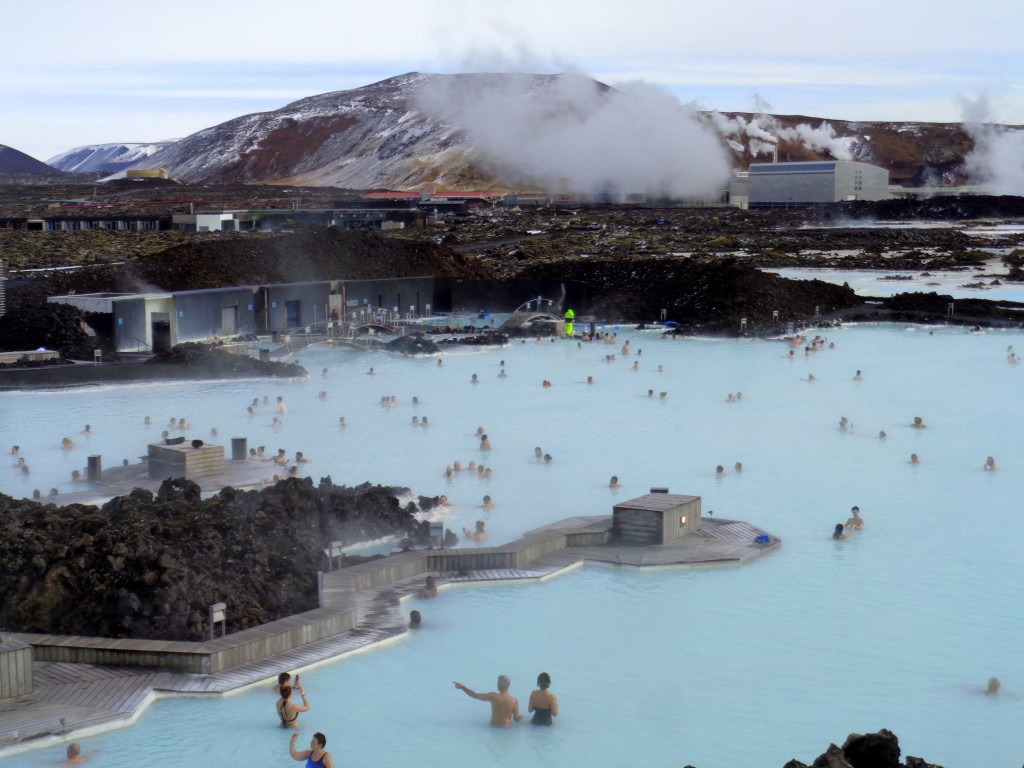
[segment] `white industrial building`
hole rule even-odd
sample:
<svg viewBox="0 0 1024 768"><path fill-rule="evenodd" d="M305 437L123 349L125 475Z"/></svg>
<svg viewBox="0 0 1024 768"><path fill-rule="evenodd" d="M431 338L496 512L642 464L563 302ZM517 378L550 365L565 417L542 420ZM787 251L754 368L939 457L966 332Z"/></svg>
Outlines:
<svg viewBox="0 0 1024 768"><path fill-rule="evenodd" d="M843 201L888 199L889 174L886 169L860 162L834 160L822 161L766 163L752 163L746 173L739 173L733 180L730 190L730 202L739 208L788 207L822 205Z"/></svg>

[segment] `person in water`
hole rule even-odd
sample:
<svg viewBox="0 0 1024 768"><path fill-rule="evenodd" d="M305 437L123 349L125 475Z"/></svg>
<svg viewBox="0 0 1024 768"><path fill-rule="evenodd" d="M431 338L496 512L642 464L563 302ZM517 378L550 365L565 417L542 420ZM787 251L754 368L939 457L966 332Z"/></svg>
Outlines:
<svg viewBox="0 0 1024 768"><path fill-rule="evenodd" d="M487 538L484 521L478 520L475 524L475 530L471 531L463 526L463 532L465 537L477 542L485 541Z"/></svg>
<svg viewBox="0 0 1024 768"><path fill-rule="evenodd" d="M66 760L58 763L59 764L78 765L86 762L90 758L87 756L82 756L80 744L72 743L66 747Z"/></svg>
<svg viewBox="0 0 1024 768"><path fill-rule="evenodd" d="M985 471L997 471L999 468L996 463L994 457L988 456L983 467Z"/></svg>
<svg viewBox="0 0 1024 768"><path fill-rule="evenodd" d="M831 538L836 539L848 539L853 535L852 531L849 533L844 533L844 525L841 523L837 523Z"/></svg>
<svg viewBox="0 0 1024 768"><path fill-rule="evenodd" d="M491 496L485 495L483 498L483 502L480 508L487 509L493 509L496 505L492 501Z"/></svg>
<svg viewBox="0 0 1024 768"><path fill-rule="evenodd" d="M295 687L298 691L302 701L301 705L294 704L291 699L294 690L292 686L286 685L281 686L280 691L281 698L277 701L277 711L282 727L298 728L298 713L309 711L309 704L298 676L295 681Z"/></svg>
<svg viewBox="0 0 1024 768"><path fill-rule="evenodd" d="M410 615L409 628L414 629L420 628L422 625L422 616L418 610L411 610Z"/></svg>
<svg viewBox="0 0 1024 768"><path fill-rule="evenodd" d="M618 481L618 476L611 476L609 484L609 488L619 488L621 487Z"/></svg>
<svg viewBox="0 0 1024 768"><path fill-rule="evenodd" d="M917 429L924 429L928 427L923 421L921 417L914 417L913 422L910 426Z"/></svg>
<svg viewBox="0 0 1024 768"><path fill-rule="evenodd" d="M537 683L538 689L531 693L527 711L534 714L530 724L538 726L553 726L553 717L558 716L558 698L548 690L551 683L550 676L545 672L538 674Z"/></svg>
<svg viewBox="0 0 1024 768"><path fill-rule="evenodd" d="M519 702L509 694L510 680L509 676L503 674L498 677L497 682L498 692L477 693L457 681L453 683L456 689L463 691L469 696L477 700L490 702L491 706L491 713L490 726L495 727L510 728L514 722L522 721L522 716L519 712Z"/></svg>
<svg viewBox="0 0 1024 768"><path fill-rule="evenodd" d="M864 530L864 521L860 516L860 511L858 506L853 506L851 509L851 516L847 521L844 527L849 529L851 532L855 530Z"/></svg>
<svg viewBox="0 0 1024 768"><path fill-rule="evenodd" d="M278 680L277 684L273 687L272 691L280 696L282 688L286 685L291 685L291 674L288 672L280 672L277 679Z"/></svg>
<svg viewBox="0 0 1024 768"><path fill-rule="evenodd" d="M420 589L417 596L420 598L432 598L437 596L437 589L435 577L428 575L425 579L424 587Z"/></svg>
<svg viewBox="0 0 1024 768"><path fill-rule="evenodd" d="M995 677L991 677L988 681L986 690L984 691L985 695L994 696L998 695L1001 689L1001 681Z"/></svg>
<svg viewBox="0 0 1024 768"><path fill-rule="evenodd" d="M312 737L309 750L297 751L294 746L300 734L294 733L289 742L290 756L297 761L306 761L306 768L334 768L332 759L329 753L325 751L326 741L326 736L319 732L315 732Z"/></svg>
<svg viewBox="0 0 1024 768"><path fill-rule="evenodd" d="M918 455L916 453L912 453L910 459L908 463L914 465L920 464L920 460Z"/></svg>

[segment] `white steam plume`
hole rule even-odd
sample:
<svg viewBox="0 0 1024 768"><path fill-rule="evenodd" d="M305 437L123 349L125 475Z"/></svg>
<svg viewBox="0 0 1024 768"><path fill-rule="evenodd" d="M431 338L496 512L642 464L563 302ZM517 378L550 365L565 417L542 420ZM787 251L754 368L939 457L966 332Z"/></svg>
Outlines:
<svg viewBox="0 0 1024 768"><path fill-rule="evenodd" d="M715 132L697 120L694 110L660 89L645 83L632 83L609 89L580 73L556 75L501 74L443 76L426 80L418 95L418 107L464 132L478 155L478 161L489 165L504 178L519 184L539 186L551 191L621 195L636 193L677 198L714 195L726 184L730 169L722 143Z"/></svg>
<svg viewBox="0 0 1024 768"><path fill-rule="evenodd" d="M987 96L981 95L974 100L966 99L961 100L964 129L974 141L974 148L965 159L965 167L970 180L988 194L1001 195L1024 195L1024 130L998 125L991 123L991 112Z"/></svg>

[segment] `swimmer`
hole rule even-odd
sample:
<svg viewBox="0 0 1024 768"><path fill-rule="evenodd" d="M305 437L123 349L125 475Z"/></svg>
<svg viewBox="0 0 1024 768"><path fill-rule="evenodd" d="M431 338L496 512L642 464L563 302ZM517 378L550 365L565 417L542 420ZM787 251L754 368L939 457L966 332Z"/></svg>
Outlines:
<svg viewBox="0 0 1024 768"><path fill-rule="evenodd" d="M620 488L621 486L619 483L617 476L611 476L608 488Z"/></svg>
<svg viewBox="0 0 1024 768"><path fill-rule="evenodd" d="M80 470L73 470L71 474L71 482L78 483L87 481L86 478L82 477Z"/></svg>
<svg viewBox="0 0 1024 768"><path fill-rule="evenodd" d="M277 396L276 400L277 404L276 409L279 414L288 414L288 408L282 396Z"/></svg>
<svg viewBox="0 0 1024 768"><path fill-rule="evenodd" d="M418 397L417 396L413 396L411 402L413 406L418 406L420 402Z"/></svg>
<svg viewBox="0 0 1024 768"><path fill-rule="evenodd" d="M32 491L32 496L33 500L39 500L43 497L42 496L41 490L37 489L36 489Z"/></svg>
<svg viewBox="0 0 1024 768"><path fill-rule="evenodd" d="M70 437L64 437L61 444L62 450L69 450L74 448L74 445Z"/></svg>
<svg viewBox="0 0 1024 768"><path fill-rule="evenodd" d="M411 610L410 615L409 628L414 629L420 628L422 625L422 618L420 612L417 610Z"/></svg>
<svg viewBox="0 0 1024 768"><path fill-rule="evenodd" d="M481 465L479 469L479 476L484 479L488 479L492 477L492 469Z"/></svg>
<svg viewBox="0 0 1024 768"><path fill-rule="evenodd" d="M545 453L543 459L545 463L550 463L553 461L553 457L548 453Z"/></svg>
<svg viewBox="0 0 1024 768"><path fill-rule="evenodd" d="M271 426L274 427L279 427L283 425L283 423L279 418L275 416L272 421Z"/></svg>
<svg viewBox="0 0 1024 768"><path fill-rule="evenodd" d="M852 532L848 533L843 532L845 526L841 523L837 523L831 538L836 539L848 539L853 535Z"/></svg>
<svg viewBox="0 0 1024 768"><path fill-rule="evenodd" d="M485 434L480 437L480 450L491 450L491 444L489 440L488 435Z"/></svg>
<svg viewBox="0 0 1024 768"><path fill-rule="evenodd" d="M864 521L860 516L860 511L858 506L853 506L851 509L851 517L846 522L844 528L850 529L851 531L864 529Z"/></svg>
<svg viewBox="0 0 1024 768"><path fill-rule="evenodd" d="M58 763L59 764L63 764L78 765L86 762L89 758L81 756L81 749L79 744L75 743L70 743L66 749L66 760Z"/></svg>
<svg viewBox="0 0 1024 768"><path fill-rule="evenodd" d="M545 387L550 387L552 386L551 381L545 379L544 381L543 379L542 386Z"/></svg>
<svg viewBox="0 0 1024 768"><path fill-rule="evenodd" d="M483 542L488 538L485 529L485 522L479 519L475 524L475 529L471 531L463 526L463 532L465 537L477 542Z"/></svg>
<svg viewBox="0 0 1024 768"><path fill-rule="evenodd" d="M272 460L276 463L283 465L288 463L288 459L284 448L278 450L277 454Z"/></svg>
<svg viewBox="0 0 1024 768"><path fill-rule="evenodd" d="M430 426L429 422L428 421L428 417L424 416L421 419L420 426L422 427L426 427Z"/></svg>
<svg viewBox="0 0 1024 768"><path fill-rule="evenodd" d="M257 454L256 448L249 448L249 451L248 460L260 461L260 457Z"/></svg>
<svg viewBox="0 0 1024 768"><path fill-rule="evenodd" d="M91 426L87 423L84 428L81 432L80 434L84 435L88 435L87 436L92 434L91 430Z"/></svg>
<svg viewBox="0 0 1024 768"><path fill-rule="evenodd" d="M914 417L913 423L908 426L918 429L922 429L927 428L927 425L923 422L922 417Z"/></svg>
<svg viewBox="0 0 1024 768"><path fill-rule="evenodd" d="M438 503L440 506L451 507L452 505L450 504L446 495L440 495Z"/></svg>
<svg viewBox="0 0 1024 768"><path fill-rule="evenodd" d="M738 402L742 400L742 392L737 392L736 395L736 401Z"/></svg>
<svg viewBox="0 0 1024 768"><path fill-rule="evenodd" d="M727 475L722 465L717 465L716 468L715 473L717 477L723 477Z"/></svg>
<svg viewBox="0 0 1024 768"><path fill-rule="evenodd" d="M57 488L51 488L49 494L47 494L51 497L55 497L59 495L59 492Z"/></svg>
<svg viewBox="0 0 1024 768"><path fill-rule="evenodd" d="M839 431L843 432L847 432L849 428L849 424L846 417L841 417L839 424Z"/></svg>
<svg viewBox="0 0 1024 768"><path fill-rule="evenodd" d="M659 364L657 370L658 373L664 372L664 366Z"/></svg>
<svg viewBox="0 0 1024 768"><path fill-rule="evenodd" d="M184 430L191 429L192 425L187 423L185 418L180 418L178 421L178 429Z"/></svg>
<svg viewBox="0 0 1024 768"><path fill-rule="evenodd" d="M986 471L997 471L999 468L996 463L994 457L990 456L986 460L983 469Z"/></svg>
<svg viewBox="0 0 1024 768"><path fill-rule="evenodd" d="M439 358L437 361L437 367L442 367L444 361Z"/></svg>
<svg viewBox="0 0 1024 768"><path fill-rule="evenodd" d="M653 397L654 393L654 391L653 389L649 389L647 395L649 397Z"/></svg>
<svg viewBox="0 0 1024 768"><path fill-rule="evenodd" d="M303 452L297 452L295 455L295 461L298 463L308 463L309 459L305 458Z"/></svg>
<svg viewBox="0 0 1024 768"><path fill-rule="evenodd" d="M471 377L471 383L475 383L473 384L479 383L478 375L475 372Z"/></svg>
<svg viewBox="0 0 1024 768"><path fill-rule="evenodd" d="M370 367L366 375L375 375L375 372L374 367Z"/></svg>
<svg viewBox="0 0 1024 768"><path fill-rule="evenodd" d="M661 393L660 391L659 398L662 399L666 399L667 397L667 393L666 391L662 391Z"/></svg>
<svg viewBox="0 0 1024 768"><path fill-rule="evenodd" d="M808 382L812 382L816 381L816 379L813 374L809 374L807 378L808 379L801 379Z"/></svg>
<svg viewBox="0 0 1024 768"><path fill-rule="evenodd" d="M325 377L328 375L328 370L327 368L323 368L322 371L322 376Z"/></svg>
<svg viewBox="0 0 1024 768"><path fill-rule="evenodd" d="M861 381L862 379L862 375L860 370L857 370L854 377L853 378L854 381Z"/></svg>
<svg viewBox="0 0 1024 768"><path fill-rule="evenodd" d="M169 437L169 430L165 430L161 433L161 437L166 441Z"/></svg>
<svg viewBox="0 0 1024 768"><path fill-rule="evenodd" d="M219 435L219 431L216 427L212 427L211 430L211 436L217 436Z"/></svg>
<svg viewBox="0 0 1024 768"><path fill-rule="evenodd" d="M734 471L737 475L738 474L742 473L743 469L743 467L742 462L735 462L734 467Z"/></svg>
<svg viewBox="0 0 1024 768"><path fill-rule="evenodd" d="M735 397L733 393L729 393L727 397L726 402L730 403L734 403L735 401Z"/></svg>
<svg viewBox="0 0 1024 768"><path fill-rule="evenodd" d="M504 369L501 369L498 375L499 378L503 378L508 376L507 375Z"/></svg>
<svg viewBox="0 0 1024 768"><path fill-rule="evenodd" d="M907 463L914 465L918 465L920 462L918 455L916 453L912 453L910 459Z"/></svg>
<svg viewBox="0 0 1024 768"><path fill-rule="evenodd" d="M16 445L13 445L11 449L10 454L12 455L16 455L18 454L20 450L20 446Z"/></svg>
<svg viewBox="0 0 1024 768"><path fill-rule="evenodd" d="M419 426L419 417L417 416L413 416L411 420L412 427L413 426Z"/></svg>
<svg viewBox="0 0 1024 768"><path fill-rule="evenodd" d="M483 498L483 502L480 508L485 509L490 509L495 508L496 505L491 501L491 496L485 495Z"/></svg>
<svg viewBox="0 0 1024 768"><path fill-rule="evenodd" d="M635 371L639 371L639 363L638 361L634 361L633 366L632 364L631 370Z"/></svg>
<svg viewBox="0 0 1024 768"><path fill-rule="evenodd" d="M281 689L284 685L291 685L291 674L288 672L281 672L278 676L276 685L271 689L275 694L280 695Z"/></svg>
<svg viewBox="0 0 1024 768"><path fill-rule="evenodd" d="M538 726L553 726L552 718L558 715L559 710L557 697L549 692L551 681L550 676L545 672L538 674L537 683L538 689L532 692L529 700L528 711L534 714L530 724Z"/></svg>
<svg viewBox="0 0 1024 768"><path fill-rule="evenodd" d="M346 419L346 417L342 416L340 417L339 418L339 426L343 427L347 426Z"/></svg>
<svg viewBox="0 0 1024 768"><path fill-rule="evenodd" d="M325 391L320 391L318 394L318 398L324 401L327 397L327 392Z"/></svg>
<svg viewBox="0 0 1024 768"><path fill-rule="evenodd" d="M995 677L991 677L988 681L984 694L990 696L994 696L998 695L1001 689L1001 681Z"/></svg>
<svg viewBox="0 0 1024 768"><path fill-rule="evenodd" d="M542 449L538 446L539 447L535 447L534 452L536 458L541 459L542 459L544 454L543 453Z"/></svg>
<svg viewBox="0 0 1024 768"><path fill-rule="evenodd" d="M462 469L461 462L457 461L455 461L453 465L453 471L457 472L462 471Z"/></svg>
<svg viewBox="0 0 1024 768"><path fill-rule="evenodd" d="M593 376L588 376L586 382L586 383L590 385L594 384Z"/></svg>
<svg viewBox="0 0 1024 768"><path fill-rule="evenodd" d="M290 468L288 476L291 477L298 477L299 473L299 468L297 465Z"/></svg>
<svg viewBox="0 0 1024 768"><path fill-rule="evenodd" d="M315 732L312 737L310 743L310 749L296 752L295 743L299 736L298 732L293 734L289 744L290 756L297 761L306 761L307 768L334 768L333 760L330 754L324 749L326 745L326 737L323 733Z"/></svg>
<svg viewBox="0 0 1024 768"><path fill-rule="evenodd" d="M438 592L435 577L428 575L425 579L424 587L418 591L417 596L424 599L436 597Z"/></svg>
<svg viewBox="0 0 1024 768"><path fill-rule="evenodd" d="M887 437L887 433L883 430L879 432L878 436L880 439L884 439Z"/></svg>
<svg viewBox="0 0 1024 768"><path fill-rule="evenodd" d="M454 471L452 465L447 465L444 473L444 477L449 478L453 476Z"/></svg>
<svg viewBox="0 0 1024 768"><path fill-rule="evenodd" d="M305 694L298 676L296 676L295 687L283 684L280 688L280 697L276 706L282 728L298 728L298 713L309 711L308 698ZM292 691L297 689L302 701L302 705L297 705L291 702Z"/></svg>
<svg viewBox="0 0 1024 768"><path fill-rule="evenodd" d="M495 727L510 728L513 722L518 722L522 720L522 716L519 712L519 705L517 700L508 693L510 685L510 678L506 675L499 675L497 682L498 692L477 693L458 682L453 683L456 689L463 691L469 696L477 700L489 702L491 706L491 713L490 726Z"/></svg>
<svg viewBox="0 0 1024 768"><path fill-rule="evenodd" d="M265 395L262 400L263 405L269 405L270 403L269 396Z"/></svg>
<svg viewBox="0 0 1024 768"><path fill-rule="evenodd" d="M26 461L24 457L19 457L16 462L12 467L19 469L25 466L27 466Z"/></svg>
<svg viewBox="0 0 1024 768"><path fill-rule="evenodd" d="M172 428L177 428L177 419L172 417L169 422L168 426Z"/></svg>

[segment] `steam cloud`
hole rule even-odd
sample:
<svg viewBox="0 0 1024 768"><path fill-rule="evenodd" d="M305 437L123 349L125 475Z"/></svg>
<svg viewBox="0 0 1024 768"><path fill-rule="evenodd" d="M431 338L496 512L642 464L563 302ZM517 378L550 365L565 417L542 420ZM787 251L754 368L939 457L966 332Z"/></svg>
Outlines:
<svg viewBox="0 0 1024 768"><path fill-rule="evenodd" d="M550 191L619 196L634 193L677 198L714 196L725 186L731 169L720 137L697 117L695 111L658 87L638 82L609 89L578 73L557 75L504 74L463 75L430 79L419 89L418 107L465 133L478 155L476 161L515 183L539 186Z"/></svg>
<svg viewBox="0 0 1024 768"><path fill-rule="evenodd" d="M962 101L964 129L974 141L974 148L965 159L965 167L970 180L988 194L1001 195L1024 195L1024 130L989 123L991 113L987 97L983 95L973 100L966 99Z"/></svg>
<svg viewBox="0 0 1024 768"><path fill-rule="evenodd" d="M741 152L745 146L753 157L772 154L781 141L797 144L819 153L826 153L838 160L853 160L857 139L853 137L838 137L833 126L827 122L823 122L816 128L804 122L792 127L782 127L774 116L766 112L771 106L757 98L756 106L759 111L748 120L742 116L728 117L716 111L710 114L712 123L734 148L738 145Z"/></svg>

